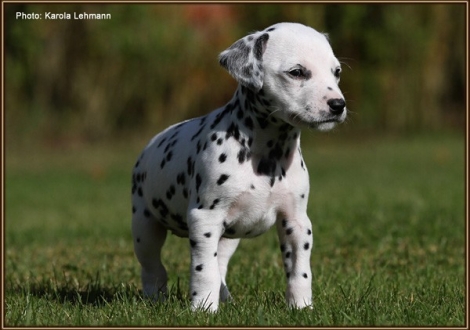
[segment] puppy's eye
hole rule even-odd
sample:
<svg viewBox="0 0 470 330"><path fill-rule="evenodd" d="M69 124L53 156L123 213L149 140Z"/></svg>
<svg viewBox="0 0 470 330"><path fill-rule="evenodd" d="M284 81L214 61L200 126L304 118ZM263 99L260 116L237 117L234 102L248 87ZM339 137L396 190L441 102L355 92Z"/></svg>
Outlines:
<svg viewBox="0 0 470 330"><path fill-rule="evenodd" d="M336 70L334 72L334 76L339 79L340 78L341 68L336 68Z"/></svg>
<svg viewBox="0 0 470 330"><path fill-rule="evenodd" d="M288 72L292 77L299 78L304 77L304 74L302 70L300 69L294 69Z"/></svg>

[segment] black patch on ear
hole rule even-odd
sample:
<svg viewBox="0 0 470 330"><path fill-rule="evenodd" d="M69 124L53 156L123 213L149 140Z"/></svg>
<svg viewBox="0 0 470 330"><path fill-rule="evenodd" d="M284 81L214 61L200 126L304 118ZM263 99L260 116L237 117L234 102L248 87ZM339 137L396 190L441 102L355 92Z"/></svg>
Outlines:
<svg viewBox="0 0 470 330"><path fill-rule="evenodd" d="M262 57L263 54L266 48L266 44L268 39L269 39L269 34L265 33L262 35L256 40L255 45L254 54L255 52L255 57L256 59L261 61Z"/></svg>
<svg viewBox="0 0 470 330"><path fill-rule="evenodd" d="M263 81L262 56L266 48L266 44L269 37L268 33L261 34L254 42L254 34L237 41L219 55L219 63L242 85L256 92L258 92L262 87Z"/></svg>

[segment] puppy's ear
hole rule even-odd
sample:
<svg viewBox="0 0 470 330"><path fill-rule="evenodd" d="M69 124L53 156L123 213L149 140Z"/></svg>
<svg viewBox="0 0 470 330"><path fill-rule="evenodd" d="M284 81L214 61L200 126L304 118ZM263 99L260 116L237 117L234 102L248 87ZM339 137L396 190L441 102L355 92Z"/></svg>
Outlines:
<svg viewBox="0 0 470 330"><path fill-rule="evenodd" d="M242 85L256 92L257 92L262 88L264 76L262 61L263 54L266 48L266 45L269 38L269 33L257 32L237 41L226 50L219 55L219 63Z"/></svg>

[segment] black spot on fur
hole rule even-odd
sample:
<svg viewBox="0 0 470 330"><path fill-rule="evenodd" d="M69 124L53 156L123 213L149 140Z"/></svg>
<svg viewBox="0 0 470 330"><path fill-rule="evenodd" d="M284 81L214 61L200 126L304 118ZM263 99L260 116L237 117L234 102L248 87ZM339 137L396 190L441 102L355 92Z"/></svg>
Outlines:
<svg viewBox="0 0 470 330"><path fill-rule="evenodd" d="M172 157L172 151L170 151L166 156L166 161L170 161Z"/></svg>
<svg viewBox="0 0 470 330"><path fill-rule="evenodd" d="M200 176L198 172L196 175L196 191L198 192L202 181Z"/></svg>
<svg viewBox="0 0 470 330"><path fill-rule="evenodd" d="M283 154L283 153L282 149L278 143L277 142L274 148L270 150L268 157L271 159L273 159L280 160Z"/></svg>
<svg viewBox="0 0 470 330"><path fill-rule="evenodd" d="M199 124L201 127L205 122L207 118L207 116L204 116L203 118L202 116ZM184 124L186 123L182 123L177 126L178 128L179 126Z"/></svg>
<svg viewBox="0 0 470 330"><path fill-rule="evenodd" d="M253 130L253 122L251 118L252 117L246 117L244 121L245 126L249 129L252 130Z"/></svg>
<svg viewBox="0 0 470 330"><path fill-rule="evenodd" d="M157 146L158 149L164 142L165 142L167 138L165 138L167 137L163 138Z"/></svg>
<svg viewBox="0 0 470 330"><path fill-rule="evenodd" d="M189 242L190 240L190 246L194 248L197 244L195 241L190 239Z"/></svg>
<svg viewBox="0 0 470 330"><path fill-rule="evenodd" d="M160 199L156 200L157 199L152 199L152 205L153 205L155 209L159 210L161 216L164 218L168 215L169 211L168 208L164 202Z"/></svg>
<svg viewBox="0 0 470 330"><path fill-rule="evenodd" d="M185 183L185 176L184 172L182 172L178 174L177 177L177 184L179 184L184 185Z"/></svg>
<svg viewBox="0 0 470 330"><path fill-rule="evenodd" d="M211 236L211 232L208 232L204 234L205 237L210 238Z"/></svg>
<svg viewBox="0 0 470 330"><path fill-rule="evenodd" d="M172 197L175 193L175 187L174 185L170 185L168 192Z"/></svg>
<svg viewBox="0 0 470 330"><path fill-rule="evenodd" d="M202 271L203 267L203 264L199 264L201 265L197 265L195 268L196 271Z"/></svg>
<svg viewBox="0 0 470 330"><path fill-rule="evenodd" d="M189 176L191 176L193 172L194 164L193 166L192 158L190 157L188 157L187 162L187 172Z"/></svg>
<svg viewBox="0 0 470 330"><path fill-rule="evenodd" d="M246 154L247 156L247 149L245 148L241 148L238 153L237 157L240 164L242 164L245 160Z"/></svg>
<svg viewBox="0 0 470 330"><path fill-rule="evenodd" d="M304 246L304 250L308 250L310 246L309 243L305 243Z"/></svg>
<svg viewBox="0 0 470 330"><path fill-rule="evenodd" d="M227 139L231 137L233 137L237 140L239 140L240 136L240 134L239 130L238 125L232 122L227 130L226 134L225 139Z"/></svg>
<svg viewBox="0 0 470 330"><path fill-rule="evenodd" d="M211 125L210 128L213 129L217 126L225 115L229 113L232 109L233 105L230 103L226 105L223 111L218 114L217 115L214 121Z"/></svg>
<svg viewBox="0 0 470 330"><path fill-rule="evenodd" d="M222 174L217 181L218 186L219 185L222 185L229 177L229 175L223 174Z"/></svg>
<svg viewBox="0 0 470 330"><path fill-rule="evenodd" d="M243 118L244 114L243 110L240 108L239 108L237 112L237 119L241 120Z"/></svg>
<svg viewBox="0 0 470 330"><path fill-rule="evenodd" d="M171 145L170 141L166 146L164 150L165 153L168 152L171 146Z"/></svg>
<svg viewBox="0 0 470 330"><path fill-rule="evenodd" d="M203 126L192 136L191 141L193 141L199 134L200 136L200 134L204 128L204 126Z"/></svg>
<svg viewBox="0 0 470 330"><path fill-rule="evenodd" d="M210 209L214 209L217 204L218 204L220 200L219 199L215 199L213 202L213 203L210 207Z"/></svg>
<svg viewBox="0 0 470 330"><path fill-rule="evenodd" d="M257 168L257 172L260 174L271 175L275 172L276 166L276 161L272 159L262 158L259 163Z"/></svg>
<svg viewBox="0 0 470 330"><path fill-rule="evenodd" d="M306 278L308 278L308 275L305 273L303 273L303 277Z"/></svg>
<svg viewBox="0 0 470 330"><path fill-rule="evenodd" d="M310 229L308 229L307 232L308 235L312 235L310 234L312 233Z"/></svg>
<svg viewBox="0 0 470 330"><path fill-rule="evenodd" d="M222 153L219 157L219 162L221 163L225 162L225 161L227 157L228 156L224 153Z"/></svg>
<svg viewBox="0 0 470 330"><path fill-rule="evenodd" d="M291 256L291 252L286 252L285 257L286 258L290 258Z"/></svg>
<svg viewBox="0 0 470 330"><path fill-rule="evenodd" d="M289 228L286 230L286 234L288 235L292 234L293 230L293 228Z"/></svg>

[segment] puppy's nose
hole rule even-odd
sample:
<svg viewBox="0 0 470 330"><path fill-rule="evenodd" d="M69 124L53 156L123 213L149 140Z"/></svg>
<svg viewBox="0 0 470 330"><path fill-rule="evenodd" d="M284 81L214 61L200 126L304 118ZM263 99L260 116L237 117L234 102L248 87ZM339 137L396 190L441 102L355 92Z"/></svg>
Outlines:
<svg viewBox="0 0 470 330"><path fill-rule="evenodd" d="M343 113L346 104L343 98L338 98L336 99L329 99L327 102L330 108L330 112L334 115L339 115Z"/></svg>

